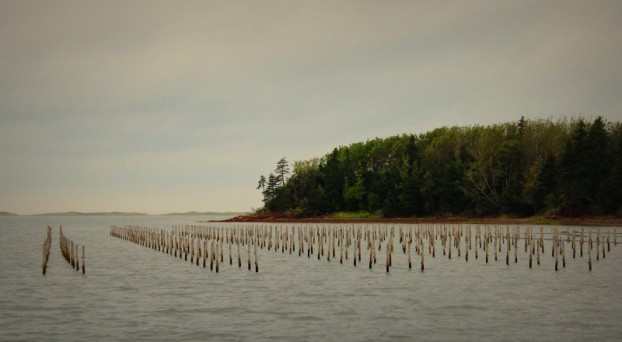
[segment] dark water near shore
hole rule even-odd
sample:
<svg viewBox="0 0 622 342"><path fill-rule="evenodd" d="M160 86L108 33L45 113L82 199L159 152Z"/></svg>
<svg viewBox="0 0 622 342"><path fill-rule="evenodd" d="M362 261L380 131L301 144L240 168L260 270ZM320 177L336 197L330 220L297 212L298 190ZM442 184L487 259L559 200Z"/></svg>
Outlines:
<svg viewBox="0 0 622 342"><path fill-rule="evenodd" d="M370 271L365 260L355 268L350 261L343 264L271 251L260 250L260 273L225 264L218 274L160 252L109 236L109 225L137 225L171 230L173 224L192 224L207 217L177 217L139 216L135 217L0 217L0 340L20 341L161 340L267 340L426 341L535 340L558 341L619 341L622 337L622 246L613 247L605 258L594 262L593 272L589 272L586 257L572 260L571 252L567 252L567 267L555 273L548 245L541 266L529 269L528 260L519 248L519 264L505 265L504 259L486 264L482 256L465 263L464 256L448 260L438 248L436 258L427 256L425 273L408 269L406 259L397 246L393 268L388 275L384 270L384 252L378 253L378 265ZM86 246L87 264L86 275L71 269L59 253L59 224L69 238ZM41 275L41 250L47 225L53 226L52 248L46 276Z"/></svg>

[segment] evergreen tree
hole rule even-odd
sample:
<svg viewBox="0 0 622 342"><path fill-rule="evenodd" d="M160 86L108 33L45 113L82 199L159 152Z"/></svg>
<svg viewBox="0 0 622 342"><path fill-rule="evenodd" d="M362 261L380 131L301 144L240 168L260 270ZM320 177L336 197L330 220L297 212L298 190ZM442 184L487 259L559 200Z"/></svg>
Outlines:
<svg viewBox="0 0 622 342"><path fill-rule="evenodd" d="M400 204L400 214L406 217L410 217L422 214L423 200L420 190L421 184L420 175L419 177L418 171L415 166L408 176L404 183L401 194L399 198Z"/></svg>
<svg viewBox="0 0 622 342"><path fill-rule="evenodd" d="M540 170L534 187L533 198L534 212L541 212L549 205L556 206L555 197L555 192L557 185L557 179L558 175L557 162L555 158L552 154L548 154ZM551 202L553 203L546 203Z"/></svg>
<svg viewBox="0 0 622 342"><path fill-rule="evenodd" d="M264 203L265 201L268 206L274 198L276 194L276 191L278 187L278 184L276 176L272 173L271 173L268 178L267 186L266 187L264 193Z"/></svg>
<svg viewBox="0 0 622 342"><path fill-rule="evenodd" d="M599 117L594 120L594 121L590 127L586 138L585 147L586 151L585 162L586 170L589 174L589 185L590 191L588 195L591 202L598 202L598 198L596 197L601 189L601 185L606 178L609 170L609 166L612 162L608 160L608 152L610 149L608 145L609 139L603 119Z"/></svg>
<svg viewBox="0 0 622 342"><path fill-rule="evenodd" d="M617 136L612 136L611 138L609 158L611 167L609 168L604 182L602 183L599 195L599 203L604 214L611 215L622 215L622 125L618 125L616 132Z"/></svg>
<svg viewBox="0 0 622 342"><path fill-rule="evenodd" d="M261 175L259 180L258 185L256 189L262 189L262 192L265 191L266 180L265 176Z"/></svg>
<svg viewBox="0 0 622 342"><path fill-rule="evenodd" d="M563 152L560 164L560 170L562 210L561 214L574 216L587 213L590 211L588 207L591 189L590 188L590 180L591 176L590 169L586 162L588 152L586 148L587 131L585 123L581 118L575 126Z"/></svg>
<svg viewBox="0 0 622 342"><path fill-rule="evenodd" d="M335 148L332 153L327 156L324 163L321 164L320 169L323 175L323 187L330 211L339 211L343 206L343 186L345 180L341 170L338 154L339 154L338 150Z"/></svg>
<svg viewBox="0 0 622 342"><path fill-rule="evenodd" d="M289 165L286 159L287 158L281 158L277 163L277 165L275 171L274 171L276 175L276 182L281 184L280 185L284 187L285 185L286 177L289 173Z"/></svg>

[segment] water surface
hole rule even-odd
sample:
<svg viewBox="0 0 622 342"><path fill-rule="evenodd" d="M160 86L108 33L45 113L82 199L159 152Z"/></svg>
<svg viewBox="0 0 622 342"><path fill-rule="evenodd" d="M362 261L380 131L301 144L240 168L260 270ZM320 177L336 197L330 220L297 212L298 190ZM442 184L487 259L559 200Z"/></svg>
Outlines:
<svg viewBox="0 0 622 342"><path fill-rule="evenodd" d="M586 259L568 260L567 267L555 272L549 248L541 266L530 270L525 255L519 252L519 263L506 266L504 259L486 264L481 254L477 261L471 253L469 262L455 256L450 261L437 250L436 258L426 257L425 273L408 269L406 256L395 253L393 270L387 274L384 270L384 252L378 253L378 265L370 271L365 260L355 268L349 261L345 264L260 249L260 273L224 264L218 274L160 252L109 236L109 226L130 224L171 230L173 224L195 224L206 217L32 217L0 217L0 341L149 340L254 340L330 340L375 341L417 340L458 341L544 340L551 341L619 340L622 335L622 246L615 247L588 272ZM86 275L71 269L61 256L58 245L58 227L62 224L65 235L86 247L87 261ZM53 226L52 248L46 276L41 275L41 250L47 225Z"/></svg>

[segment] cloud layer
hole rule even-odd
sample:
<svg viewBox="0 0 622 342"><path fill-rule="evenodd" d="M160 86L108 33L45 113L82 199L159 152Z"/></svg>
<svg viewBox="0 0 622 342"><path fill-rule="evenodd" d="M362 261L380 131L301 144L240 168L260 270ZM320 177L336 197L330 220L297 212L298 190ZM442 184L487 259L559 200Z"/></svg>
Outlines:
<svg viewBox="0 0 622 342"><path fill-rule="evenodd" d="M444 125L486 124L528 118L582 115L622 120L622 43L622 4L618 1L537 1L503 2L466 1L448 2L420 1L263 2L155 1L0 1L0 209L22 213L70 210L94 211L121 210L155 213L191 210L245 210L262 205L255 187L259 175L270 172L283 155L291 161L321 156L336 146L376 137L410 132L419 133Z"/></svg>

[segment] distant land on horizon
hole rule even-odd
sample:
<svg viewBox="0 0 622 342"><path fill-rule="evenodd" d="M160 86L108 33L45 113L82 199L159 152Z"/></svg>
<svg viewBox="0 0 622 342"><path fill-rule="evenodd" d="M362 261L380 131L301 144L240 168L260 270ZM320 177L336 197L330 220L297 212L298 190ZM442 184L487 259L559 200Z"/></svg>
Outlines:
<svg viewBox="0 0 622 342"><path fill-rule="evenodd" d="M57 212L49 213L35 214L31 216L140 216L147 215L146 213L128 212L81 212L71 211L69 212Z"/></svg>
<svg viewBox="0 0 622 342"><path fill-rule="evenodd" d="M17 216L18 214L13 213L4 211L0 211L0 216Z"/></svg>
<svg viewBox="0 0 622 342"><path fill-rule="evenodd" d="M32 216L144 216L151 215L146 213L132 212L85 212L70 211L66 212L56 212L46 213L32 214ZM173 213L157 214L153 214L153 216L195 216L218 215L238 215L249 214L249 212L219 212L211 211L205 212L191 211L186 212ZM8 212L0 212L0 216L17 216L20 214L16 214Z"/></svg>

